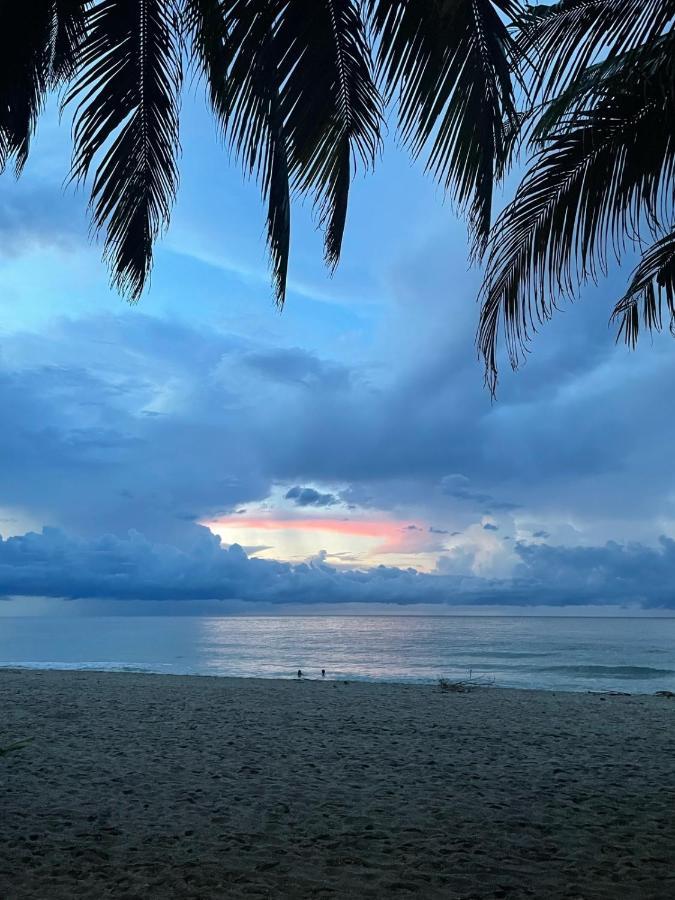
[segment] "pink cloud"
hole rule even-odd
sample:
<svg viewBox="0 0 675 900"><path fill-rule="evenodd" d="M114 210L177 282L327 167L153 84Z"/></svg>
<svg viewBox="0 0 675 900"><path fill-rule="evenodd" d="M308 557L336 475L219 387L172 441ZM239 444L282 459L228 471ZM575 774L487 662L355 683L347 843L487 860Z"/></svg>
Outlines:
<svg viewBox="0 0 675 900"><path fill-rule="evenodd" d="M440 549L438 539L433 535L429 535L427 526L419 523L411 523L410 520L352 519L322 517L292 518L236 516L202 523L218 534L228 530L235 532L231 537L236 540L236 532L244 529L258 531L297 531L324 532L346 536L378 539L382 542L370 550L370 555L405 553L410 554L428 552Z"/></svg>
<svg viewBox="0 0 675 900"><path fill-rule="evenodd" d="M380 538L390 541L400 539L402 523L397 521L391 522L385 522L381 520L347 520L335 518L290 518L286 519L268 518L248 518L241 516L236 519L228 518L203 523L216 531L227 528L235 530L245 528L256 530L292 530L323 531L347 535Z"/></svg>

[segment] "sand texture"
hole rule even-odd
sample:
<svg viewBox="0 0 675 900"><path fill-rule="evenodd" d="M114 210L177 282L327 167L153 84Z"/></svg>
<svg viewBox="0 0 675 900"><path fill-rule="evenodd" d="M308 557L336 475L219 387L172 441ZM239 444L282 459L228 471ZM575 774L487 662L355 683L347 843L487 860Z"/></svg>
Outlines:
<svg viewBox="0 0 675 900"><path fill-rule="evenodd" d="M1 670L0 675L0 745L32 735L31 745L0 759L0 896L1 900L81 898L406 898L598 898L675 899L675 700L485 689L467 694L447 694L427 686L249 680L100 673Z"/></svg>

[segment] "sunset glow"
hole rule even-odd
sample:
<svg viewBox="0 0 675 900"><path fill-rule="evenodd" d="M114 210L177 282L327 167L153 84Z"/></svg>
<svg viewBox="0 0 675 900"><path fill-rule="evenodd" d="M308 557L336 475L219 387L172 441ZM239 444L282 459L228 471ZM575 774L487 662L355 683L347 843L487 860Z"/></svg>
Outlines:
<svg viewBox="0 0 675 900"><path fill-rule="evenodd" d="M431 559L425 558L429 542L428 526L408 520L352 519L333 517L296 517L272 516L227 517L201 522L228 544L238 543L258 555L293 561L305 560L325 551L327 561L335 565L346 564L368 566L380 564L408 566L413 564L424 569L431 566Z"/></svg>
<svg viewBox="0 0 675 900"><path fill-rule="evenodd" d="M400 537L402 529L407 528L408 522L386 522L379 520L349 520L334 518L238 518L226 518L203 523L216 533L223 529L235 530L248 529L271 531L285 530L302 531L321 531L339 534L388 539L393 541Z"/></svg>

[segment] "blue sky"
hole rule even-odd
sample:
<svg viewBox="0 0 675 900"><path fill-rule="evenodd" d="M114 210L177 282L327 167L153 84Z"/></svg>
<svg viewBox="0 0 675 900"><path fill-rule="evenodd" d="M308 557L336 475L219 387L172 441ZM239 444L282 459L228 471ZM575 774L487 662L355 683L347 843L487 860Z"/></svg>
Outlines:
<svg viewBox="0 0 675 900"><path fill-rule="evenodd" d="M0 614L51 609L67 597L70 609L212 609L373 608L560 608L565 605L658 610L675 608L674 491L670 392L675 366L671 338L647 339L634 355L616 344L607 317L624 281L618 272L543 329L524 368L514 375L504 366L497 403L491 403L474 350L479 273L468 268L465 230L440 191L389 139L377 173L354 183L342 262L332 278L323 267L321 242L309 206L295 205L289 298L282 314L273 305L264 246L264 215L255 183L245 182L223 149L197 92L185 101L181 190L170 230L158 248L151 290L133 307L110 291L99 247L88 239L85 192L64 186L69 156L69 129L51 110L42 123L32 156L20 182L7 173L0 180L0 394L5 425L0 450Z"/></svg>

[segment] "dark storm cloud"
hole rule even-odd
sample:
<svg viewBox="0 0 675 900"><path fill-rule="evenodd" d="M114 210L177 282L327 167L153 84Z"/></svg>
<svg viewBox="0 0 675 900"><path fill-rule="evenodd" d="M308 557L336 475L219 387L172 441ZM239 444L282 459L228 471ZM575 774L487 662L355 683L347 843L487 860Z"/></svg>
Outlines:
<svg viewBox="0 0 675 900"><path fill-rule="evenodd" d="M413 571L381 566L367 571L336 569L323 563L326 554L320 554L314 564L294 564L250 558L237 543L225 549L219 539L204 528L195 533L191 546L183 549L151 542L135 531L124 537L105 536L91 541L77 540L56 529L45 529L41 532L0 540L0 593L16 596L34 596L123 600L172 600L237 599L255 602L304 603L346 601L416 603L421 592L430 603L452 601L451 591L470 579L436 579Z"/></svg>
<svg viewBox="0 0 675 900"><path fill-rule="evenodd" d="M329 390L341 389L349 386L350 374L347 368L339 364L323 361L311 353L301 349L273 348L250 353L244 357L245 364L271 380L311 388L321 388Z"/></svg>
<svg viewBox="0 0 675 900"><path fill-rule="evenodd" d="M441 482L442 493L460 500L468 501L481 507L497 511L509 512L519 509L521 505L507 501L498 500L490 494L470 489L469 484L469 479L459 474L444 476Z"/></svg>
<svg viewBox="0 0 675 900"><path fill-rule="evenodd" d="M153 542L134 531L123 537L109 535L90 540L75 539L57 528L0 540L0 594L11 597L34 596L71 599L92 598L126 601L170 600L238 600L274 603L320 603L353 602L412 604L418 603L524 605L639 604L646 608L675 608L675 541L663 536L655 549L638 544L621 545L611 542L601 547L564 547L518 544L516 550L520 559L513 579L489 579L459 574L426 575L411 569L380 566L367 570L336 568L326 564L327 553L319 553L310 564L294 564L251 558L239 544L224 548L219 538L204 528L196 530L190 545L182 548Z"/></svg>
<svg viewBox="0 0 675 900"><path fill-rule="evenodd" d="M532 595L538 592L551 603L568 603L637 602L648 608L675 608L675 542L671 537L661 536L656 547L648 547L636 542L624 544L612 541L597 547L571 547L518 543L515 549L521 561L514 571L514 583L522 583Z"/></svg>
<svg viewBox="0 0 675 900"><path fill-rule="evenodd" d="M108 317L77 323L63 322L44 338L21 334L4 343L5 366L0 368L0 407L3 411L4 440L0 443L0 508L27 511L34 520L55 522L83 533L96 534L103 524L108 531L126 532L132 524L149 535L176 540L193 529L196 518L237 508L243 500L267 496L271 485L260 464L255 435L240 427L241 401L214 377L219 362L240 350L227 338L216 342L196 331L178 328L140 315L122 319ZM206 380L187 374L198 354L211 374ZM162 415L144 415L153 406Z"/></svg>
<svg viewBox="0 0 675 900"><path fill-rule="evenodd" d="M331 493L321 493L314 489L306 487L294 486L285 493L285 499L289 499L293 500L295 504L301 507L311 506L320 507L325 507L333 505L338 502L337 498Z"/></svg>

